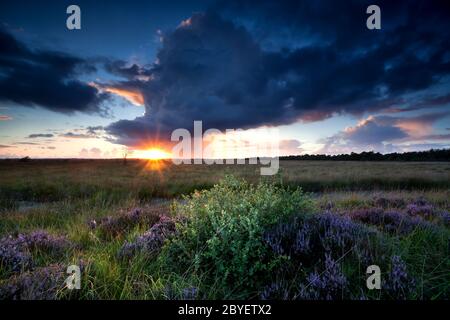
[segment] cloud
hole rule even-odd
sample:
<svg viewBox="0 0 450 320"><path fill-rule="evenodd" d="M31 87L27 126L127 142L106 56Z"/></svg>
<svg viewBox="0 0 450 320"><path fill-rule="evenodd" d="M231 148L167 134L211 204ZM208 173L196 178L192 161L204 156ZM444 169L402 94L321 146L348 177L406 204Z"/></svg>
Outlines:
<svg viewBox="0 0 450 320"><path fill-rule="evenodd" d="M12 102L29 107L39 106L57 112L71 114L75 112L96 113L104 113L101 105L108 97L108 93L101 93L95 88L77 79L77 76L95 71L94 66L84 59L60 52L40 50L32 50L4 30L0 28L0 101Z"/></svg>
<svg viewBox="0 0 450 320"><path fill-rule="evenodd" d="M416 117L404 118L396 118L396 126L400 128L404 131L408 133L409 136L414 137L421 137L425 135L430 134L433 130L433 123L450 115L450 112L446 112L434 113L422 115Z"/></svg>
<svg viewBox="0 0 450 320"><path fill-rule="evenodd" d="M115 75L120 76L132 80L132 79L149 80L151 77L151 73L149 70L148 66L141 66L135 63L131 64L131 66L128 62L121 60L106 60L105 63L105 69L109 72Z"/></svg>
<svg viewBox="0 0 450 320"><path fill-rule="evenodd" d="M16 142L13 144L18 145L40 145L39 143L29 142Z"/></svg>
<svg viewBox="0 0 450 320"><path fill-rule="evenodd" d="M71 132L67 132L67 133L60 134L59 136L67 138L82 139L87 139L95 137L95 136L89 134L79 133L81 134Z"/></svg>
<svg viewBox="0 0 450 320"><path fill-rule="evenodd" d="M55 136L52 134L31 134L27 137L32 139L37 138L50 138Z"/></svg>
<svg viewBox="0 0 450 320"><path fill-rule="evenodd" d="M402 145L413 145L420 146L417 141L446 141L450 144L450 134L432 134L433 128L433 123L450 115L449 111L440 113L432 113L408 118L385 116L371 116L359 122L356 126L350 127L336 134L321 141L325 145L318 153L345 153L372 150L382 152L388 152L402 150Z"/></svg>
<svg viewBox="0 0 450 320"><path fill-rule="evenodd" d="M89 126L85 129L87 129L87 133L90 135L94 135L99 131L105 130L103 126Z"/></svg>
<svg viewBox="0 0 450 320"><path fill-rule="evenodd" d="M443 82L450 73L449 47L450 23L439 4L422 1L414 6L382 1L383 13L383 28L379 31L368 30L365 26L367 4L363 1L351 1L343 7L336 1L290 2L261 1L256 6L253 1L227 1L203 13L195 14L174 30L163 35L163 41L154 65L146 66L120 64L109 68L127 80L108 84L112 88L141 93L145 104L145 115L132 120L119 120L104 129L115 138L115 142L132 146L141 144L150 138L169 139L172 131L177 128L190 129L194 120L202 120L205 128L240 128L245 129L268 125L290 124L299 121L318 121L337 114L347 113L357 115L382 110L398 104L412 105L417 101L412 94L421 93ZM401 129L392 128L387 134L400 135ZM370 131L376 131L379 124L371 124ZM342 19L342 9L351 17ZM445 103L445 99L434 103Z"/></svg>
<svg viewBox="0 0 450 320"><path fill-rule="evenodd" d="M13 119L13 118L7 115L0 115L0 121L8 121Z"/></svg>
<svg viewBox="0 0 450 320"><path fill-rule="evenodd" d="M84 148L81 151L80 149L79 156L82 158L101 158L102 154L102 153L101 149L95 147L90 149Z"/></svg>
<svg viewBox="0 0 450 320"><path fill-rule="evenodd" d="M14 146L5 145L1 145L0 143L0 149L7 148L14 148Z"/></svg>
<svg viewBox="0 0 450 320"><path fill-rule="evenodd" d="M100 90L98 91L111 93L119 96L125 99L133 104L137 106L143 106L144 104L144 98L142 94L139 90L131 88L132 89L120 88L116 83L116 87L95 83L91 83L91 87L92 86Z"/></svg>
<svg viewBox="0 0 450 320"><path fill-rule="evenodd" d="M438 107L445 106L450 103L450 94L446 94L442 95L437 95L429 96L421 98L416 101L412 101L408 103L402 99L391 103L392 104L385 109L381 110L384 113L396 113L413 111L427 108L432 107Z"/></svg>
<svg viewBox="0 0 450 320"><path fill-rule="evenodd" d="M304 151L301 147L301 142L297 140L293 139L288 139L290 140L280 140L279 145L280 155L297 155Z"/></svg>

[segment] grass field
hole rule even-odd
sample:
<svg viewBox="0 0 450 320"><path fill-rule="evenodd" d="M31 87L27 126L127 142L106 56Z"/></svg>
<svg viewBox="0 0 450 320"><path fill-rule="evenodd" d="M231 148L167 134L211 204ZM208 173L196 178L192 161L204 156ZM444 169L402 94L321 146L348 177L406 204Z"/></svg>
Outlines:
<svg viewBox="0 0 450 320"><path fill-rule="evenodd" d="M450 162L394 162L282 161L279 175L261 178L257 165L174 165L167 161L154 162L130 160L125 164L120 160L34 160L26 162L0 160L0 298L7 299L178 299L183 298L206 299L448 299L450 295ZM80 265L82 270L81 291L63 288L67 265ZM373 264L381 267L382 290L368 290L366 268Z"/></svg>

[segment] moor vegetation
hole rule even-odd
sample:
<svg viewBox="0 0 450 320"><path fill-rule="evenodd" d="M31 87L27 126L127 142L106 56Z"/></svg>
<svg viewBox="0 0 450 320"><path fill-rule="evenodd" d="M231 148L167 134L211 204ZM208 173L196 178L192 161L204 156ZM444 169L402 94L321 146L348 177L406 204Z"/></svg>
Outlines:
<svg viewBox="0 0 450 320"><path fill-rule="evenodd" d="M0 299L287 299L448 299L450 295L450 257L449 250L450 228L450 163L388 162L282 161L280 175L260 178L258 166L220 166L195 165L175 166L167 162L121 161L31 160L27 162L3 161L0 165ZM80 265L82 271L81 290L65 289L66 267L72 264ZM382 273L381 290L369 290L366 286L368 265L378 265Z"/></svg>

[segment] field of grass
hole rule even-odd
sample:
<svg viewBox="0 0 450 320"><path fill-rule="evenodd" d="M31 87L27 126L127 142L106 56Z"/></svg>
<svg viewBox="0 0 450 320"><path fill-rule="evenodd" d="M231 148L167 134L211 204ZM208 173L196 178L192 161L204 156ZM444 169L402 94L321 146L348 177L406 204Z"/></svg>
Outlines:
<svg viewBox="0 0 450 320"><path fill-rule="evenodd" d="M450 295L450 163L392 162L282 161L279 176L261 177L257 165L174 165L169 162L153 162L130 160L125 164L120 160L34 160L26 162L0 160L0 299L230 299L448 299ZM81 290L64 289L67 265L80 265L82 270ZM382 274L382 290L368 290L366 268L372 264L380 266Z"/></svg>

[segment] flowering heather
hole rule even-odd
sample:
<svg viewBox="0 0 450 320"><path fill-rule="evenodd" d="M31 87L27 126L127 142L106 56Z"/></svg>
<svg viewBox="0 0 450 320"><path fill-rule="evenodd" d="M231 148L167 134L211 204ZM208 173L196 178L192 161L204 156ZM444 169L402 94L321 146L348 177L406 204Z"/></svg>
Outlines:
<svg viewBox="0 0 450 320"><path fill-rule="evenodd" d="M142 235L138 237L135 241L130 243L126 242L122 247L119 252L119 257L126 259L128 259L138 253L143 253L146 255L150 256L158 254L163 245L166 238L175 232L175 221L167 216L161 216L159 221L152 226L149 230Z"/></svg>
<svg viewBox="0 0 450 320"><path fill-rule="evenodd" d="M440 222L447 227L450 227L450 212L444 211L446 212L441 212L437 214L437 216Z"/></svg>
<svg viewBox="0 0 450 320"><path fill-rule="evenodd" d="M354 248L359 245L362 244L367 237L374 233L366 227L353 221L347 217L329 213L324 213L326 214L317 215L318 235L320 239L321 247L326 251L340 255L344 254L347 251Z"/></svg>
<svg viewBox="0 0 450 320"><path fill-rule="evenodd" d="M53 300L57 298L58 291L62 290L64 287L64 283L66 278L65 267L59 264L55 264L47 267L38 268L33 271L29 271L13 277L0 284L0 300Z"/></svg>
<svg viewBox="0 0 450 320"><path fill-rule="evenodd" d="M325 253L340 255L353 248L359 246L355 253L363 255L362 243L365 238L374 232L363 225L354 222L347 217L329 213L324 213L308 217L297 217L291 221L279 224L269 231L264 234L264 241L276 254L283 255L287 255L298 260L303 263L315 263L318 258L322 258Z"/></svg>
<svg viewBox="0 0 450 320"><path fill-rule="evenodd" d="M262 291L259 296L261 300L287 300L291 299L291 294L289 289L289 285L284 281L282 280L278 280L273 282L269 285L265 287Z"/></svg>
<svg viewBox="0 0 450 320"><path fill-rule="evenodd" d="M380 209L366 209L355 211L349 214L350 218L364 223L376 226L389 233L400 234L408 234L414 231L418 228L431 230L435 228L434 225L424 220L419 216L410 216L401 212L393 211L384 211Z"/></svg>
<svg viewBox="0 0 450 320"><path fill-rule="evenodd" d="M431 221L442 224L447 227L450 226L450 212L446 211L438 211L434 206L423 199L420 199L410 204L406 208L406 213L409 215L414 217L419 216Z"/></svg>
<svg viewBox="0 0 450 320"><path fill-rule="evenodd" d="M44 231L39 230L26 234L20 234L16 237L10 236L0 239L0 265L10 272L19 272L23 270L27 270L33 267L33 263L31 253L32 250L38 250L55 256L63 254L72 244L65 237L52 235Z"/></svg>
<svg viewBox="0 0 450 320"><path fill-rule="evenodd" d="M109 216L101 219L97 221L93 220L89 221L88 224L91 229L95 229L99 230L102 235L106 237L116 237L129 231L129 230L137 225L142 224L149 226L153 225L154 223L158 221L159 217L154 211L147 212L139 208L135 208L130 211L124 214L114 217Z"/></svg>
<svg viewBox="0 0 450 320"><path fill-rule="evenodd" d="M412 216L420 216L426 218L432 218L434 214L434 207L425 200L423 199L418 199L412 203L407 205L406 210L407 214L411 215Z"/></svg>
<svg viewBox="0 0 450 320"><path fill-rule="evenodd" d="M50 254L59 255L63 254L68 248L73 244L63 236L59 236L51 235L45 231L39 230L38 231L34 231L28 234L19 234L18 240L23 242L28 248L32 249L36 249Z"/></svg>
<svg viewBox="0 0 450 320"><path fill-rule="evenodd" d="M10 236L0 239L0 266L8 272L19 272L23 270L26 270L32 267L33 263L31 255L28 251L23 249L23 244Z"/></svg>
<svg viewBox="0 0 450 320"><path fill-rule="evenodd" d="M369 263L379 248L371 246L380 240L380 233L369 227L354 221L346 216L326 212L309 216L297 216L289 222L279 224L264 234L264 241L276 255L284 255L289 257L288 263L283 264L276 274L277 279L282 279L273 282L261 291L260 296L263 299L317 299L321 300L351 298L349 286L349 281L342 271L339 259L357 259L361 263ZM290 288L284 283L298 283Z"/></svg>
<svg viewBox="0 0 450 320"><path fill-rule="evenodd" d="M198 288L194 287L187 287L189 288L184 288L182 291L182 295L181 300L195 300L198 296Z"/></svg>
<svg viewBox="0 0 450 320"><path fill-rule="evenodd" d="M193 286L184 288L180 291L176 289L170 284L169 284L164 287L163 291L164 299L171 300L193 300L200 299L200 295L199 290L197 287Z"/></svg>
<svg viewBox="0 0 450 320"><path fill-rule="evenodd" d="M347 280L344 274L342 273L340 264L335 261L329 254L325 254L325 269L323 272L319 273L315 271L309 274L306 279L307 284L302 284L299 291L298 298L309 300L328 300L341 299L347 285Z"/></svg>
<svg viewBox="0 0 450 320"><path fill-rule="evenodd" d="M415 286L415 282L413 278L408 275L405 262L398 256L394 255L391 259L391 269L388 275L387 280L383 288L388 291L389 295L397 299L407 299L410 294L414 291Z"/></svg>

